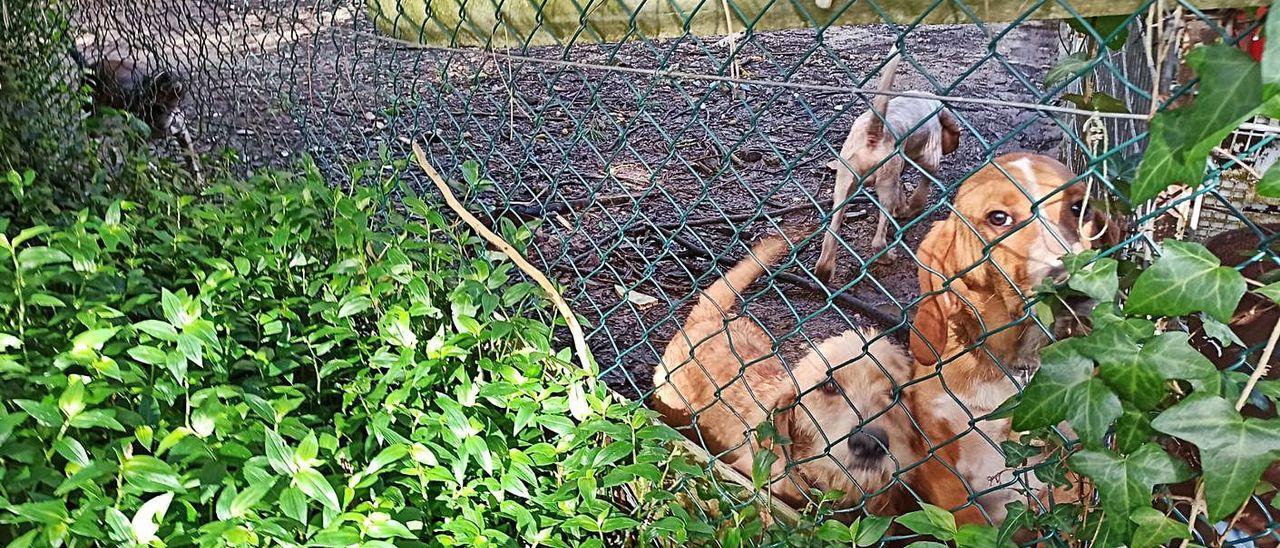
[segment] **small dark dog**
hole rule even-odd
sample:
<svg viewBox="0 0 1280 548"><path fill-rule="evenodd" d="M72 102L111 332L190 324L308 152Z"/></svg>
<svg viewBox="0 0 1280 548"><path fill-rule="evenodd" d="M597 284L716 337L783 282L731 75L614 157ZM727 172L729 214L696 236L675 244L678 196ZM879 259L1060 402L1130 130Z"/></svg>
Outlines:
<svg viewBox="0 0 1280 548"><path fill-rule="evenodd" d="M83 72L86 84L91 91L91 104L86 108L96 113L106 108L128 113L137 118L148 126L152 141L174 136L188 157L188 165L198 182L203 183L198 159L180 107L187 93L183 81L171 71L165 70L153 71L129 59L105 57L90 63L79 50L72 48L72 57Z"/></svg>

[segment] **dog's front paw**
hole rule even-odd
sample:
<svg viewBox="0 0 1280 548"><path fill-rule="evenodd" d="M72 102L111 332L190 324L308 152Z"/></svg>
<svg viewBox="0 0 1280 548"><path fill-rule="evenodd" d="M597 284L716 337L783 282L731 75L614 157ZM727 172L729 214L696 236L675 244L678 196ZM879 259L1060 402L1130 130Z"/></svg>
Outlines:
<svg viewBox="0 0 1280 548"><path fill-rule="evenodd" d="M828 262L820 262L814 265L814 276L824 285L829 285L833 277L834 265L835 261L830 261Z"/></svg>

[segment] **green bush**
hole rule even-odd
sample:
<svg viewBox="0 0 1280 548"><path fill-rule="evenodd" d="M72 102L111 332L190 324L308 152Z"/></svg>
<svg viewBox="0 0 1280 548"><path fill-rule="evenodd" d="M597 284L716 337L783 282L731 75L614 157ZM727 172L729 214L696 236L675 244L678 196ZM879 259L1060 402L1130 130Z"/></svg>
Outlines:
<svg viewBox="0 0 1280 548"><path fill-rule="evenodd" d="M121 545L139 543L370 545L613 545L662 537L677 541L741 534L742 514L717 531L709 517L692 517L665 488L695 483L703 469L670 450L676 432L653 423L649 411L606 394L553 340L549 309L540 290L516 276L512 267L416 197L403 195L404 211L388 207L394 177L373 184L357 180L350 194L332 187L310 168L304 174L264 173L242 183L222 182L195 196L162 192L77 212L47 226L12 226L0 219L0 322L0 372L5 396L0 413L0 539L17 545ZM529 230L507 226L505 235L520 248L529 240Z"/></svg>

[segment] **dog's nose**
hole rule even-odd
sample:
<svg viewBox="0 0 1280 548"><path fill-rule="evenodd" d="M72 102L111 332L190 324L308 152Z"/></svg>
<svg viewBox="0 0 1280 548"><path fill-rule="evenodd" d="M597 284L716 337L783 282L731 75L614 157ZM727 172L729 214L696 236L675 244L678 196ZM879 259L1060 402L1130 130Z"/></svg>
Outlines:
<svg viewBox="0 0 1280 548"><path fill-rule="evenodd" d="M863 460L879 459L886 455L889 442L885 431L879 428L868 427L850 437L847 442L853 456L858 459Z"/></svg>

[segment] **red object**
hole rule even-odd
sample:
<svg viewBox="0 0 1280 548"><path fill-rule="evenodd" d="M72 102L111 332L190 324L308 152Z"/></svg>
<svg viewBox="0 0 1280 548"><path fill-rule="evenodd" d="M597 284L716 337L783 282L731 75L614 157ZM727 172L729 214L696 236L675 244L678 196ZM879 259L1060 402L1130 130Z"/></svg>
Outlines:
<svg viewBox="0 0 1280 548"><path fill-rule="evenodd" d="M1265 37L1261 36L1261 32L1262 27L1258 27L1240 41L1240 45L1247 53L1257 61L1261 62L1265 44ZM1256 20L1264 20L1268 7L1260 7L1255 14Z"/></svg>

